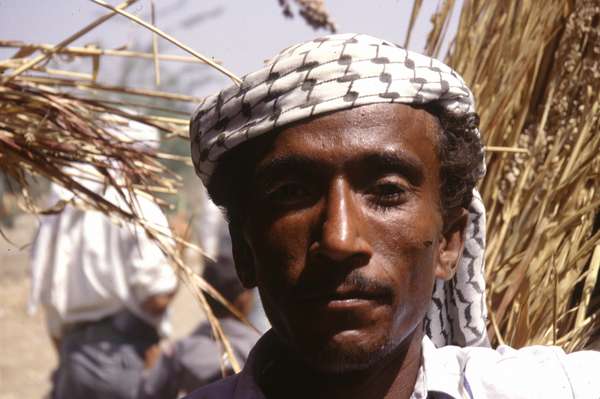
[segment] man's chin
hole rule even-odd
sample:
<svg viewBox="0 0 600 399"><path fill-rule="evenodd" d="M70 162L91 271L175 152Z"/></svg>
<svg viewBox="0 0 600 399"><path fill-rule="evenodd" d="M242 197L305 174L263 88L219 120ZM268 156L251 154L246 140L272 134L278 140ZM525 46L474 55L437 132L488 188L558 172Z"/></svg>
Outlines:
<svg viewBox="0 0 600 399"><path fill-rule="evenodd" d="M394 350L393 345L387 338L383 338L375 340L361 338L360 334L354 334L350 331L337 334L319 346L314 345L304 350L299 350L300 355L309 366L317 372L331 374L339 374L363 371L372 367Z"/></svg>

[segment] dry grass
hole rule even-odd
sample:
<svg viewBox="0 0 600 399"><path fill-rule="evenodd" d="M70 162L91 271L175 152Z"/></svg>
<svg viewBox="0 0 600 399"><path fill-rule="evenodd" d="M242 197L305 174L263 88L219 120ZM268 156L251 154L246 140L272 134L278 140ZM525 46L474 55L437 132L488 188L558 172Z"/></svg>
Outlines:
<svg viewBox="0 0 600 399"><path fill-rule="evenodd" d="M323 29L328 30L331 32L336 32L336 25L326 8L324 0L294 0L299 9L298 13L304 19L306 23L314 29ZM278 0L283 12L284 16L291 18L293 17L292 7L289 0Z"/></svg>
<svg viewBox="0 0 600 399"><path fill-rule="evenodd" d="M600 328L598 302L591 294L597 282L600 263L600 232L594 230L594 220L600 209L600 96L600 26L600 4L587 0L570 1L550 0L542 6L536 1L508 2L468 1L461 12L459 30L446 61L462 74L477 98L485 145L526 148L530 154L487 153L488 172L480 187L488 212L488 247L486 257L491 325L490 334L496 343L507 343L517 347L535 343L560 345L569 350L581 349ZM428 39L427 52L437 55L451 10L451 1L445 1L433 19L434 27Z"/></svg>
<svg viewBox="0 0 600 399"><path fill-rule="evenodd" d="M240 370L228 340L206 301L205 293L220 301L239 317L245 319L219 293L183 263L179 248L188 247L201 252L199 248L172 233L159 230L145 221L136 212L135 195L151 196L156 202L164 206L157 194L176 194L181 178L167 170L160 159L168 159L191 163L188 159L139 146L116 132L132 120L161 130L163 140L187 138L188 117L176 111L178 102L199 102L197 98L187 95L103 84L96 82L101 56L123 56L149 58L154 61L157 81L159 77L158 60L191 62L189 58L159 55L156 43L151 54L123 51L111 51L94 48L68 48L69 44L116 14L123 15L192 54L194 61L209 65L239 83L239 78L215 62L189 48L152 25L123 11L137 0L130 0L116 7L104 4L111 12L84 27L55 46L31 45L26 43L2 42L4 46L16 47L18 51L12 58L0 61L0 171L17 182L27 210L38 213L59 212L67 203L62 203L52 209L39 209L30 198L32 178L45 178L62 186L75 195L69 203L75 206L98 210L112 218L140 225L164 252L182 280L190 288L202 307L212 325L214 335L220 340L234 370ZM117 189L127 206L118 206L86 188L72 173L80 165L96 171L85 178L101 181ZM80 57L94 57L93 70L89 73L50 69L46 67L47 62L57 53ZM141 100L162 99L168 104L161 107L144 106L142 101L128 100L116 101L110 97L115 94L127 94L127 98L136 97ZM154 110L173 115L169 117L150 115ZM37 50L42 54L33 57Z"/></svg>

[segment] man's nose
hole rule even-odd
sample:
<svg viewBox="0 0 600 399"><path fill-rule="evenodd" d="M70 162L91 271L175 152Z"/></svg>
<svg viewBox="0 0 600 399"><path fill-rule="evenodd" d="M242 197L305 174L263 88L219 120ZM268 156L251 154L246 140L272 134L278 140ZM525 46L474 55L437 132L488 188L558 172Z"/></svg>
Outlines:
<svg viewBox="0 0 600 399"><path fill-rule="evenodd" d="M335 180L330 189L325 204L321 236L317 246L318 254L335 261L343 261L353 257L370 257L372 253L371 247L362 233L365 229L365 222L361 208L352 192L350 185L342 177Z"/></svg>

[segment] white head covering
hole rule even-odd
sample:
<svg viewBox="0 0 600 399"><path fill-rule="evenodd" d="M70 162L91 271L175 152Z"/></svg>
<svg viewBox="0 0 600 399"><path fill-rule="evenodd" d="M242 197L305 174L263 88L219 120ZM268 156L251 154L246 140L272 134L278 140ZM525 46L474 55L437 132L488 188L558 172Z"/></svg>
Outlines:
<svg viewBox="0 0 600 399"><path fill-rule="evenodd" d="M156 326L165 336L171 330L167 315L156 317L143 310L142 304L145 299L153 295L173 292L176 287L178 279L161 250L146 234L142 227L128 223L118 224L99 211L81 209L69 203L57 214L43 215L31 248L31 289L29 307L31 314L41 305L45 309L50 333L54 338L60 338L69 324L99 320L115 314L123 309L127 309L145 321ZM71 175L77 182L119 208L129 212L129 205L114 187L106 187L103 177L92 165L81 164L65 168L65 172ZM110 128L108 132L140 150L156 148L159 136L157 130L136 122L128 123L124 119L122 129ZM132 194L137 213L151 226L161 230L167 235L170 231L166 217L158 205L148 198ZM49 200L50 207L56 207L59 201L69 202L73 199L74 193L53 182L50 187ZM118 172L110 171L117 180Z"/></svg>
<svg viewBox="0 0 600 399"><path fill-rule="evenodd" d="M103 118L112 125L107 127L108 131L122 142L126 143L131 147L137 150L146 151L159 149L160 143L160 136L157 128L133 120L129 120L123 117L115 115L111 115ZM114 125L121 125L117 127Z"/></svg>
<svg viewBox="0 0 600 399"><path fill-rule="evenodd" d="M268 62L263 68L244 77L240 87L232 86L204 100L192 117L190 128L192 156L197 173L207 187L221 155L236 146L279 127L317 115L367 104L384 103L422 104L433 102L458 116L475 112L473 95L459 75L447 65L433 58L406 50L390 42L361 34L338 34L319 38L287 48ZM424 324L427 333L437 345L488 345L486 326L485 282L483 276L483 257L485 245L485 210L479 195L475 190L469 210L469 220L464 251L455 277L450 282L437 281L431 306ZM478 171L482 177L485 172L485 165L482 161Z"/></svg>

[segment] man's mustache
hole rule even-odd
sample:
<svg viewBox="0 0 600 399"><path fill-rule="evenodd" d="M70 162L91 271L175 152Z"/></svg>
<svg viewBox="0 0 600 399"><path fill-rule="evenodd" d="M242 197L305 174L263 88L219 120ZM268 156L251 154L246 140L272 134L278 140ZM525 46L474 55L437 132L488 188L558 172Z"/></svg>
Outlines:
<svg viewBox="0 0 600 399"><path fill-rule="evenodd" d="M336 279L331 276L322 276L318 279L304 280L300 279L300 281L291 291L291 298L302 298L320 296L331 296L337 293L350 293L376 297L386 297L391 298L394 294L394 290L391 282L377 280L367 277L358 269L355 269L346 275Z"/></svg>

